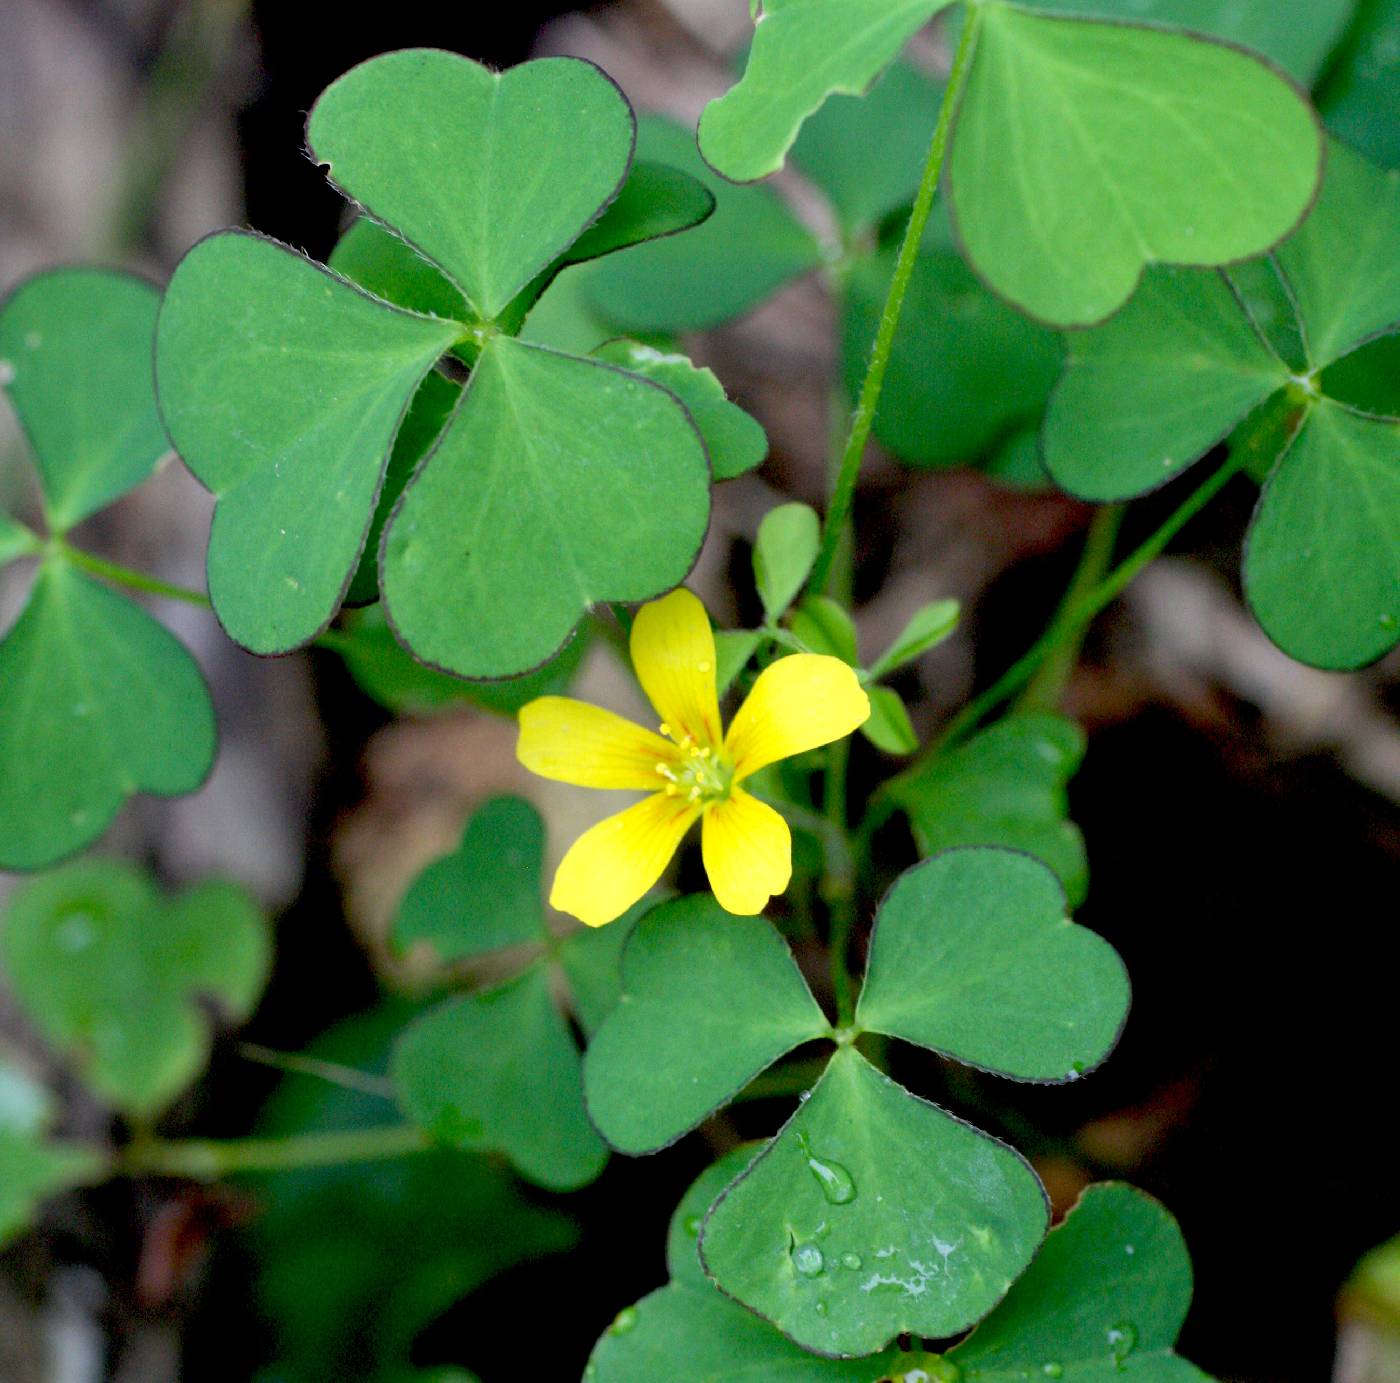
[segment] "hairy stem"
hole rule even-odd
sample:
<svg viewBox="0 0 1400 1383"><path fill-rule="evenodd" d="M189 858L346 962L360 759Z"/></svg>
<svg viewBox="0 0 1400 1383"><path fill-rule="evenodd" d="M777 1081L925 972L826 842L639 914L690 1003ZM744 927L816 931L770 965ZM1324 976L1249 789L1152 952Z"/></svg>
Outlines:
<svg viewBox="0 0 1400 1383"><path fill-rule="evenodd" d="M119 1153L115 1170L120 1175L177 1177L206 1183L239 1173L284 1171L383 1160L426 1151L433 1145L422 1131L406 1124L392 1126L298 1135L281 1138L258 1138L238 1140L167 1140L155 1137L138 1138Z"/></svg>
<svg viewBox="0 0 1400 1383"><path fill-rule="evenodd" d="M882 391L901 314L944 165L950 129L971 69L981 21L980 5L967 6L963 27L921 180L883 308L873 348L838 469L822 533L821 547L809 581L809 590L820 595L825 589L846 527L863 458Z"/></svg>

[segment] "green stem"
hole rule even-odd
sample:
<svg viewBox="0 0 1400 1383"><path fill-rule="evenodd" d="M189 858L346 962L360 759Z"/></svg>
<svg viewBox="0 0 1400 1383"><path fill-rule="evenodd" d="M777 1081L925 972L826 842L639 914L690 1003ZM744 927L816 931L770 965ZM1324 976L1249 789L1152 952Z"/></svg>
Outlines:
<svg viewBox="0 0 1400 1383"><path fill-rule="evenodd" d="M422 1131L406 1124L384 1127L306 1134L280 1138L233 1140L167 1140L152 1137L134 1141L119 1154L115 1168L119 1175L177 1177L205 1183L240 1173L285 1171L391 1159L428 1150L433 1145Z"/></svg>
<svg viewBox="0 0 1400 1383"><path fill-rule="evenodd" d="M74 547L61 538L53 538L54 542L67 560L81 570L127 588L209 609L213 607L208 596L192 589L168 583L138 571L116 564Z"/></svg>
<svg viewBox="0 0 1400 1383"><path fill-rule="evenodd" d="M391 1100L397 1097L392 1081L385 1077L369 1074L350 1067L302 1054L282 1052L253 1043L242 1042L237 1045L238 1054L249 1061L288 1073L308 1076L347 1089Z"/></svg>
<svg viewBox="0 0 1400 1383"><path fill-rule="evenodd" d="M925 166L881 316L872 352L842 456L823 530L821 547L809 581L810 592L823 593L839 548L851 508L862 461L882 391L905 298L942 173L951 125L967 82L980 29L981 6L969 4Z"/></svg>
<svg viewBox="0 0 1400 1383"><path fill-rule="evenodd" d="M1052 632L1069 618L1076 605L1104 579L1109 570L1124 512L1123 504L1101 506L1094 512L1076 570L1050 626ZM1078 661L1089 623L1083 622L1072 628L1035 673L1017 702L1017 710L1041 709L1054 710L1059 706Z"/></svg>
<svg viewBox="0 0 1400 1383"><path fill-rule="evenodd" d="M1153 534L1094 587L1067 607L1030 649L992 685L965 707L907 772L916 771L925 761L975 728L983 718L1023 687L1047 658L1071 638L1078 637L1101 611L1111 604L1147 565L1160 555L1185 525L1201 511L1236 474L1246 469L1258 455L1279 455L1305 415L1307 405L1288 394L1279 394L1276 401L1263 407L1235 442L1226 461L1195 489Z"/></svg>

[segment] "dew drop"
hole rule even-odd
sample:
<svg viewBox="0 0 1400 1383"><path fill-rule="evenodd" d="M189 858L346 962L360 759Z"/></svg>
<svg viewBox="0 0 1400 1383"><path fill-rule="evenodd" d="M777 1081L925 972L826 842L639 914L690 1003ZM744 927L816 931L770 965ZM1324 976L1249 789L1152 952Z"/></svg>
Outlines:
<svg viewBox="0 0 1400 1383"><path fill-rule="evenodd" d="M1392 613L1387 612L1379 615L1379 623L1381 627L1390 630L1397 628L1397 617Z"/></svg>
<svg viewBox="0 0 1400 1383"><path fill-rule="evenodd" d="M96 928L95 919L83 909L69 910L62 916L55 930L55 939L60 948L71 953L81 952L91 946L96 936Z"/></svg>
<svg viewBox="0 0 1400 1383"><path fill-rule="evenodd" d="M1062 1377L1064 1372L1063 1365L1057 1361L1048 1361L1042 1365L1042 1372L1044 1376L1053 1379L1058 1379Z"/></svg>
<svg viewBox="0 0 1400 1383"><path fill-rule="evenodd" d="M637 1324L638 1314L635 1307L627 1307L619 1312L609 1328L610 1333L614 1335L624 1335L630 1332Z"/></svg>
<svg viewBox="0 0 1400 1383"><path fill-rule="evenodd" d="M859 1270L862 1266L862 1260L859 1255L849 1252L842 1255L841 1262L844 1267L850 1270Z"/></svg>
<svg viewBox="0 0 1400 1383"><path fill-rule="evenodd" d="M839 1163L819 1157L813 1153L809 1141L805 1135L799 1135L800 1144L807 1160L808 1166L829 1203L837 1205L845 1205L855 1200L857 1192L855 1181L848 1170Z"/></svg>
<svg viewBox="0 0 1400 1383"><path fill-rule="evenodd" d="M683 1223L683 1227L684 1231L688 1236L693 1238L698 1237L703 1217L698 1214L686 1217Z"/></svg>
<svg viewBox="0 0 1400 1383"><path fill-rule="evenodd" d="M823 1317L827 1315L828 1311L827 1303L823 1301L818 1301L815 1305L815 1310L816 1314Z"/></svg>
<svg viewBox="0 0 1400 1383"><path fill-rule="evenodd" d="M819 1276L825 1269L825 1258L820 1248L811 1242L793 1246L789 1253L796 1272L804 1277L813 1278Z"/></svg>
<svg viewBox="0 0 1400 1383"><path fill-rule="evenodd" d="M1125 1362L1136 1347L1138 1336L1137 1328L1130 1322L1121 1321L1107 1331L1107 1340L1111 1354L1119 1371L1125 1369Z"/></svg>

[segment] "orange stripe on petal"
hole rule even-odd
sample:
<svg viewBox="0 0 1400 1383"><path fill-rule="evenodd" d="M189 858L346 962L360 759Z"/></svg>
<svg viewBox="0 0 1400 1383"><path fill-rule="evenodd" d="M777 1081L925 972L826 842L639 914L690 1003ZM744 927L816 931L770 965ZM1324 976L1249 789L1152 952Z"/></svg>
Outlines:
<svg viewBox="0 0 1400 1383"><path fill-rule="evenodd" d="M734 767L737 782L769 764L838 740L854 732L870 715L870 703L853 669L837 658L812 654L798 654L783 658L763 671L733 720L725 744L725 754Z"/></svg>
<svg viewBox="0 0 1400 1383"><path fill-rule="evenodd" d="M682 587L659 600L644 605L636 615L630 639L631 656L639 680L662 721L671 728L678 740L688 734L697 746L718 749L722 735L716 687L716 652L710 621L700 600Z"/></svg>
<svg viewBox="0 0 1400 1383"><path fill-rule="evenodd" d="M657 794L597 824L578 839L565 855L556 873L550 897L551 906L575 916L589 926L601 926L616 919L643 896L661 876L700 809L682 799Z"/></svg>
<svg viewBox="0 0 1400 1383"><path fill-rule="evenodd" d="M570 698L550 696L536 699L519 710L518 760L531 771L546 778L587 787L654 791L662 782L657 763L673 764L677 756L676 747L665 739L605 709Z"/></svg>
<svg viewBox="0 0 1400 1383"><path fill-rule="evenodd" d="M786 822L773 808L736 788L729 798L707 807L702 827L702 851L705 868L715 897L722 907L733 914L754 915L763 911L772 896L785 892L791 877L791 836Z"/></svg>

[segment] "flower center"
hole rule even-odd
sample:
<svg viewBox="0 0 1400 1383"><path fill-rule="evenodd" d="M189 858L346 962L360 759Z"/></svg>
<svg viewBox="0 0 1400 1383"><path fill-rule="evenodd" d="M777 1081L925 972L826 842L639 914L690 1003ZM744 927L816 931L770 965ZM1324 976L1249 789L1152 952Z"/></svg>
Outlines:
<svg viewBox="0 0 1400 1383"><path fill-rule="evenodd" d="M710 747L698 745L691 736L686 735L676 741L680 753L678 763L657 763L656 770L666 780L665 793L669 796L681 796L697 804L720 800L728 796L732 783L734 768ZM670 726L662 725L662 734L671 735Z"/></svg>

